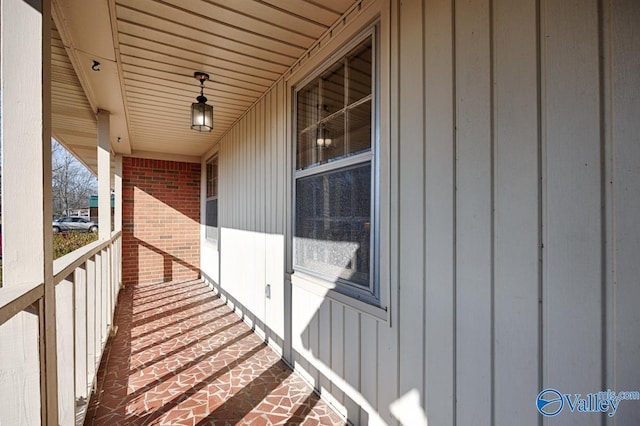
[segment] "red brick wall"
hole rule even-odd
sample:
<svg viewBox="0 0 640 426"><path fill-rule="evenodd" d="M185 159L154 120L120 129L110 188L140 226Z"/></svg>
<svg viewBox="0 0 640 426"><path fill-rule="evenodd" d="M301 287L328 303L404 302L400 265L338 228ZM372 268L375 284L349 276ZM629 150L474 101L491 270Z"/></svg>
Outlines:
<svg viewBox="0 0 640 426"><path fill-rule="evenodd" d="M123 281L124 285L192 279L199 277L200 235L199 225L200 219L200 164L133 158L125 157L123 161Z"/></svg>

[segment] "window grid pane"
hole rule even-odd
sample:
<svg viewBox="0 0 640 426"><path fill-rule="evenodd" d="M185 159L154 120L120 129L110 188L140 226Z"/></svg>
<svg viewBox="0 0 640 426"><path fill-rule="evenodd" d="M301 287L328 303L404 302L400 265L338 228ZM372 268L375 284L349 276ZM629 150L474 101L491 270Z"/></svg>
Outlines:
<svg viewBox="0 0 640 426"><path fill-rule="evenodd" d="M368 288L370 284L371 164L367 163L353 167L331 171L298 179L296 183L296 265L317 272L326 277L335 280L344 280Z"/></svg>
<svg viewBox="0 0 640 426"><path fill-rule="evenodd" d="M345 58L337 63L320 77L313 80L297 92L296 103L297 123L296 170L302 170L332 161L338 160L371 149L371 127L372 71L372 39L368 39ZM350 124L348 112L351 108L353 117ZM368 127L363 123L362 118L368 121Z"/></svg>
<svg viewBox="0 0 640 426"><path fill-rule="evenodd" d="M207 186L206 194L207 198L217 197L218 189L218 158L217 154L207 162L206 167L206 188Z"/></svg>
<svg viewBox="0 0 640 426"><path fill-rule="evenodd" d="M361 46L355 50L354 54L350 56L348 60L349 64L349 74L348 78L349 96L348 103L352 104L366 97L372 93L372 46L370 43Z"/></svg>
<svg viewBox="0 0 640 426"><path fill-rule="evenodd" d="M205 220L206 230L205 235L207 239L217 241L218 237L218 165L218 155L216 154L206 163L206 192L207 198L206 205Z"/></svg>
<svg viewBox="0 0 640 426"><path fill-rule="evenodd" d="M343 109L345 105L345 63L338 63L319 80L321 91L320 113L319 118L320 120L334 113Z"/></svg>

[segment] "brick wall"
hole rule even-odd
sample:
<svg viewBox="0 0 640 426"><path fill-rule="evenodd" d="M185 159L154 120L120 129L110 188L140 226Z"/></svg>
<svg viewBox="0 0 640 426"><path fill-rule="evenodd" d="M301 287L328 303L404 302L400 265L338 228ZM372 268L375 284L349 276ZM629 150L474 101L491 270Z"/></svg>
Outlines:
<svg viewBox="0 0 640 426"><path fill-rule="evenodd" d="M176 280L186 280L199 277L200 236L200 164L133 158L125 157L123 161L123 281L125 285Z"/></svg>

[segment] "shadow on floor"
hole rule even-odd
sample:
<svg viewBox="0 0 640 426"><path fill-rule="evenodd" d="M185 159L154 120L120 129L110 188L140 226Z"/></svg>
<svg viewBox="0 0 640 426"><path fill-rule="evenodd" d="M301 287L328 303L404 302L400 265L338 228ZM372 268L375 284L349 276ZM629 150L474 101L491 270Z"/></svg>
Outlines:
<svg viewBox="0 0 640 426"><path fill-rule="evenodd" d="M121 292L116 317L118 332L108 343L98 375L96 389L88 407L85 425L136 425L159 424L175 425L294 424L344 424L344 420L334 413L325 402L319 399L299 376L291 371L269 347L227 306L200 281L153 284L126 288Z"/></svg>

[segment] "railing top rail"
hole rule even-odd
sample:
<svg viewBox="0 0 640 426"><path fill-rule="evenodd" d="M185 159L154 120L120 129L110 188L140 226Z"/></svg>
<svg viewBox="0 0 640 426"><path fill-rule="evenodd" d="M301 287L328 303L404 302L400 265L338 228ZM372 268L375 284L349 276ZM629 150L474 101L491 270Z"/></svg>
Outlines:
<svg viewBox="0 0 640 426"><path fill-rule="evenodd" d="M7 286L0 288L0 326L13 317L18 313L26 309L44 296L44 283L27 283ZM53 264L54 278L54 284L56 285L72 273L75 269L97 253L116 241L121 235L121 231L117 231L112 233L110 240L104 241L97 241L55 260Z"/></svg>
<svg viewBox="0 0 640 426"><path fill-rule="evenodd" d="M38 283L34 284L24 284L14 285L7 287L0 288L0 326L13 317L18 313L26 309L44 296L44 283Z"/></svg>

